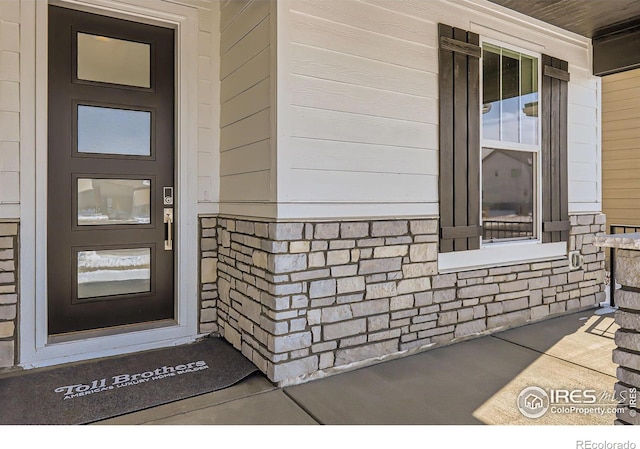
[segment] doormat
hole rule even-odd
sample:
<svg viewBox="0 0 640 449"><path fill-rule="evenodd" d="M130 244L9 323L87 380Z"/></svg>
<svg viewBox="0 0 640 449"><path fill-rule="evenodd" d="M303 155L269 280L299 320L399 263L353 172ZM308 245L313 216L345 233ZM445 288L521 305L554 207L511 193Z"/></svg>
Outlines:
<svg viewBox="0 0 640 449"><path fill-rule="evenodd" d="M85 424L129 413L226 388L238 382L257 370L255 366L224 340L217 338L206 338L196 343L73 365L14 376L0 379L0 424L24 425L29 424L51 425L58 424L64 425Z"/></svg>

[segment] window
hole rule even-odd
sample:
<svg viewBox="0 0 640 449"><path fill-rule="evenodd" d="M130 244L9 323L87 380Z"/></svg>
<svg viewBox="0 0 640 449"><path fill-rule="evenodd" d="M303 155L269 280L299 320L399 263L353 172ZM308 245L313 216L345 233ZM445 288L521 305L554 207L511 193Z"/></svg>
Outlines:
<svg viewBox="0 0 640 449"><path fill-rule="evenodd" d="M482 243L512 240L537 239L540 215L537 207L539 203L538 186L539 186L540 122L538 114L539 97L538 84L538 57L484 42L482 49L481 172L481 207Z"/></svg>
<svg viewBox="0 0 640 449"><path fill-rule="evenodd" d="M509 247L495 243L524 244L554 243L554 253L566 245L569 231L567 165L567 131L568 63L550 56L530 54L526 51L486 42L481 47L479 34L439 24L439 160L440 254L467 251L476 252L459 254L467 259L481 260L480 254L504 252ZM540 249L527 248L526 252L534 258L542 256L545 245L539 245ZM501 263L512 259L507 253Z"/></svg>
<svg viewBox="0 0 640 449"><path fill-rule="evenodd" d="M502 240L523 239L531 239L536 238L536 225L538 214L535 209L536 201L536 187L538 183L536 177L537 154L533 152L498 149L483 147L482 152L482 212L483 242L493 242Z"/></svg>

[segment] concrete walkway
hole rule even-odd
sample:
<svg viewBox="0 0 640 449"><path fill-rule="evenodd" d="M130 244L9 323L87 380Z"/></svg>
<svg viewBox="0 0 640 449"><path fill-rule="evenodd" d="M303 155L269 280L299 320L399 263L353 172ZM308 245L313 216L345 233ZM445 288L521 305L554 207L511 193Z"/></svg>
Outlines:
<svg viewBox="0 0 640 449"><path fill-rule="evenodd" d="M253 375L239 384L223 390L103 421L98 424L190 424L442 424L613 425L615 413L547 413L539 419L524 418L516 406L517 397L525 387L536 386L546 389L595 390L598 396L613 393L616 367L611 360L615 327L612 313L603 314L604 309L593 309L475 339L396 360L291 387L277 388L261 375Z"/></svg>

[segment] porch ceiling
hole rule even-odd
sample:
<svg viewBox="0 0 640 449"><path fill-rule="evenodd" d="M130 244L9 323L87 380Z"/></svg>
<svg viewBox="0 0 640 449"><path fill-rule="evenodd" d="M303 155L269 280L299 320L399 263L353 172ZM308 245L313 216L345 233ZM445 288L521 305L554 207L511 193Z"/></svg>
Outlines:
<svg viewBox="0 0 640 449"><path fill-rule="evenodd" d="M636 0L489 0L492 2L589 38L596 38L614 31L622 30L640 23L640 1Z"/></svg>

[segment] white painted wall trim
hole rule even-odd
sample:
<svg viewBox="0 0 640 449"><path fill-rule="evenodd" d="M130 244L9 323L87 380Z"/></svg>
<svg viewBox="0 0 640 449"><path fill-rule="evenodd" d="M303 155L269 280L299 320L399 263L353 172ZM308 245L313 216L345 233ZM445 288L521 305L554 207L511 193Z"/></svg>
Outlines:
<svg viewBox="0 0 640 449"><path fill-rule="evenodd" d="M215 214L219 213L219 203L209 203L201 202L199 203L198 204L198 215Z"/></svg>
<svg viewBox="0 0 640 449"><path fill-rule="evenodd" d="M291 138L290 134L291 126L290 106L292 101L290 87L290 56L287 51L290 44L289 15L289 0L275 2L271 11L276 17L271 19L275 26L271 37L276 39L271 43L272 53L272 102L272 110L275 115L272 131L275 133L271 135L272 143L272 171L274 190L274 202L281 201L286 194L288 186L285 178L288 174L291 149ZM274 216L280 216L278 204Z"/></svg>
<svg viewBox="0 0 640 449"><path fill-rule="evenodd" d="M0 219L17 219L20 215L20 204L0 204Z"/></svg>
<svg viewBox="0 0 640 449"><path fill-rule="evenodd" d="M597 100L596 121L598 125L596 130L597 158L599 162L596 167L597 178L599 181L597 184L597 199L598 211L602 211L603 207L603 177L602 173L603 167L602 149L603 151L602 134L602 126L603 122L602 111L602 78L597 77L596 83L597 89ZM589 59L589 66L592 73L593 61L593 57L592 44L590 44Z"/></svg>
<svg viewBox="0 0 640 449"><path fill-rule="evenodd" d="M444 273L478 269L523 263L528 263L565 258L567 257L567 242L549 243L526 242L518 243L498 244L475 250L438 254L438 272Z"/></svg>
<svg viewBox="0 0 640 449"><path fill-rule="evenodd" d="M582 214L589 213L597 214L598 213L602 213L602 202L596 203L573 203L569 202L569 215L578 213Z"/></svg>
<svg viewBox="0 0 640 449"><path fill-rule="evenodd" d="M198 17L196 8L152 0L56 0L51 3L86 11L100 12L115 17L170 27L176 29L176 143L176 175L177 199L176 214L179 219L177 230L178 251L176 265L177 326L54 344L48 344L46 304L47 153L47 2L35 0L23 0L21 32L21 177L22 201L20 215L21 222L20 287L20 365L26 367L41 366L160 347L196 339L198 320L198 246L198 234L197 177L188 175L197 172L197 67Z"/></svg>
<svg viewBox="0 0 640 449"><path fill-rule="evenodd" d="M221 17L220 4L212 1L211 8L211 75L210 79L211 87L211 119L210 123L211 139L211 152L214 166L212 175L211 184L212 193L208 202L202 202L202 207L207 210L219 210L220 190L220 169L221 163L220 146L221 134L220 123L221 83L219 74L221 69L220 44L221 34L219 29Z"/></svg>
<svg viewBox="0 0 640 449"><path fill-rule="evenodd" d="M281 12L284 2L280 1L276 2L271 2L269 14L270 26L270 88L270 145L270 200L273 204L278 201L279 183L279 160L281 160L279 152L283 150L279 148L281 140L284 140L284 135L280 136L280 130L284 124L279 122L285 119L280 117L279 105L287 105L282 101L288 101L288 97L285 99L280 97L291 95L286 87L282 85L281 80L287 77L288 73L281 70L281 63L283 59L283 49L288 48L288 41L284 41L288 36L286 25L286 20L280 20L280 17L284 17Z"/></svg>

